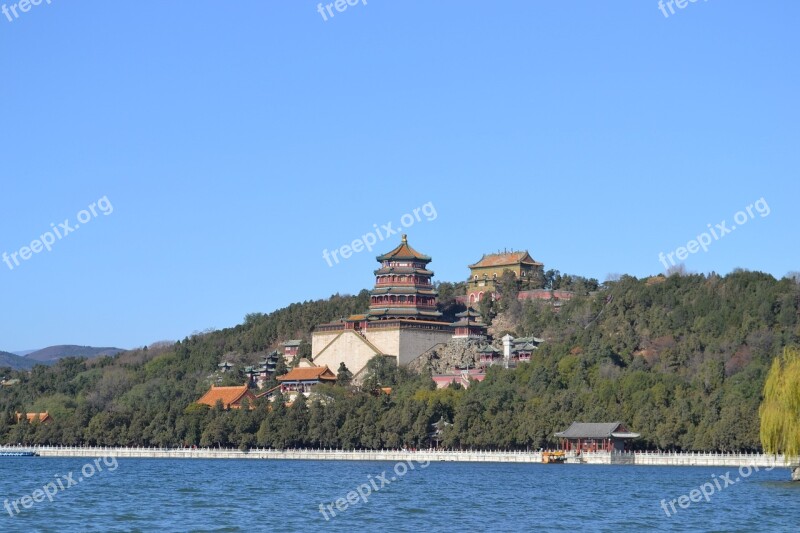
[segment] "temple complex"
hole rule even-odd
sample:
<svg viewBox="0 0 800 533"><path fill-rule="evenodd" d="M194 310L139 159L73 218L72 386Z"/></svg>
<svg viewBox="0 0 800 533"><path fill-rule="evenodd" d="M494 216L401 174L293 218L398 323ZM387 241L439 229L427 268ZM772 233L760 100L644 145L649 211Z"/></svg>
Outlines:
<svg viewBox="0 0 800 533"><path fill-rule="evenodd" d="M442 314L437 309L438 294L432 283L433 272L427 268L432 259L409 246L407 236L403 235L400 245L387 253L376 258L380 265L374 272L376 284L370 294L370 305L365 314L355 315L338 322L320 325L314 331L312 337L312 360L315 365L338 369L343 361L357 381L369 360L378 355L393 358L398 365L405 365L435 345L449 341L453 336L453 325L442 321ZM473 323L472 330L478 332L481 328Z"/></svg>
<svg viewBox="0 0 800 533"><path fill-rule="evenodd" d="M506 270L512 272L517 280L519 289L538 288L543 280L543 264L533 259L527 251L515 251L490 254L486 254L476 263L469 265L470 271L470 278L468 279L467 298L468 305L478 304L485 294L491 294L493 298L496 297L496 282Z"/></svg>

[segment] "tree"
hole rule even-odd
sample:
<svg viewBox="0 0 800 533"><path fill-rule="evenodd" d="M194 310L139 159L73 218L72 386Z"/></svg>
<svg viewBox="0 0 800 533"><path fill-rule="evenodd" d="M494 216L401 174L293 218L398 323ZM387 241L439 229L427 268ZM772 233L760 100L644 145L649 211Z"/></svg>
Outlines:
<svg viewBox="0 0 800 533"><path fill-rule="evenodd" d="M286 362L285 357L281 355L278 358L275 369L274 373L274 377L282 376L288 373L288 368Z"/></svg>
<svg viewBox="0 0 800 533"><path fill-rule="evenodd" d="M509 270L505 270L500 277L497 283L497 292L499 299L499 308L504 311L507 317L512 323L516 323L520 319L522 306L517 296L519 291L519 283L514 273Z"/></svg>
<svg viewBox="0 0 800 533"><path fill-rule="evenodd" d="M488 325L491 325L493 319L497 314L497 306L490 292L486 292L483 296L479 303L479 309L483 322Z"/></svg>
<svg viewBox="0 0 800 533"><path fill-rule="evenodd" d="M312 347L310 343L304 340L302 340L300 345L298 349L297 357L300 359L311 359L312 351Z"/></svg>
<svg viewBox="0 0 800 533"><path fill-rule="evenodd" d="M341 362L337 372L337 385L345 387L349 386L352 380L353 375L346 366L344 362Z"/></svg>
<svg viewBox="0 0 800 533"><path fill-rule="evenodd" d="M395 384L398 376L398 369L394 358L378 355L368 361L362 386L363 390L368 392L372 392L382 387L391 386Z"/></svg>
<svg viewBox="0 0 800 533"><path fill-rule="evenodd" d="M800 350L786 347L782 357L777 357L773 362L765 383L762 403L759 412L761 419L760 438L765 451L771 454L783 454L788 460L800 457ZM792 479L800 482L800 467L795 466L792 471Z"/></svg>

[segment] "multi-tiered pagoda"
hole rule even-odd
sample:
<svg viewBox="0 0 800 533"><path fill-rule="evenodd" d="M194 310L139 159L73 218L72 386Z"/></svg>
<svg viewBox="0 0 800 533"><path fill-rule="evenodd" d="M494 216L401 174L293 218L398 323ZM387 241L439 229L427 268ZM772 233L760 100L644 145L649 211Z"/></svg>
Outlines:
<svg viewBox="0 0 800 533"><path fill-rule="evenodd" d="M343 362L357 381L369 360L376 356L392 358L399 365L407 364L435 345L448 342L453 337L453 325L441 321L442 313L437 310L437 292L434 288L431 279L434 274L427 268L432 258L414 250L408 243L407 236L403 235L400 245L391 251L376 258L381 267L374 271L376 280L374 289L370 292L370 306L365 314L354 315L337 322L318 325L312 335L312 360L315 365L338 369Z"/></svg>
<svg viewBox="0 0 800 533"><path fill-rule="evenodd" d="M403 234L401 244L391 251L376 258L381 265L374 273L376 277L375 287L371 293L370 306L367 315L368 320L404 319L423 320L438 320L443 314L437 310L437 292L433 287L431 280L434 273L426 268L431 258L416 251L407 243L407 236Z"/></svg>

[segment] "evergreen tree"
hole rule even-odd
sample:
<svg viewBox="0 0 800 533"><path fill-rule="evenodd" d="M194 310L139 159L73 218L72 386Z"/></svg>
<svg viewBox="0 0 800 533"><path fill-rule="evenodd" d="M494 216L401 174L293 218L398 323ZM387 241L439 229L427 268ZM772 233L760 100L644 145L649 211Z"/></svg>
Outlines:
<svg viewBox="0 0 800 533"><path fill-rule="evenodd" d="M344 362L341 362L337 372L337 385L344 387L348 387L352 380L352 374L347 368Z"/></svg>

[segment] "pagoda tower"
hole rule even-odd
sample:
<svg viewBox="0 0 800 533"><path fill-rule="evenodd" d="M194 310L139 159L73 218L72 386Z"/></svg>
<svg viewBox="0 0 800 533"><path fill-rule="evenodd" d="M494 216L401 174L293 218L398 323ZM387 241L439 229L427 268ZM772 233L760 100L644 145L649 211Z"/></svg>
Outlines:
<svg viewBox="0 0 800 533"><path fill-rule="evenodd" d="M483 322L480 314L471 307L468 307L466 311L459 313L454 316L459 320L452 324L454 331L453 338L475 338L482 339L486 337L487 333L487 327Z"/></svg>
<svg viewBox="0 0 800 533"><path fill-rule="evenodd" d="M370 305L366 320L406 319L428 321L438 321L443 314L437 310L437 299L438 293L433 287L431 279L434 273L426 268L432 258L416 251L407 243L407 235L404 234L400 245L391 251L376 258L381 266L374 273L376 277L375 287L370 294Z"/></svg>

